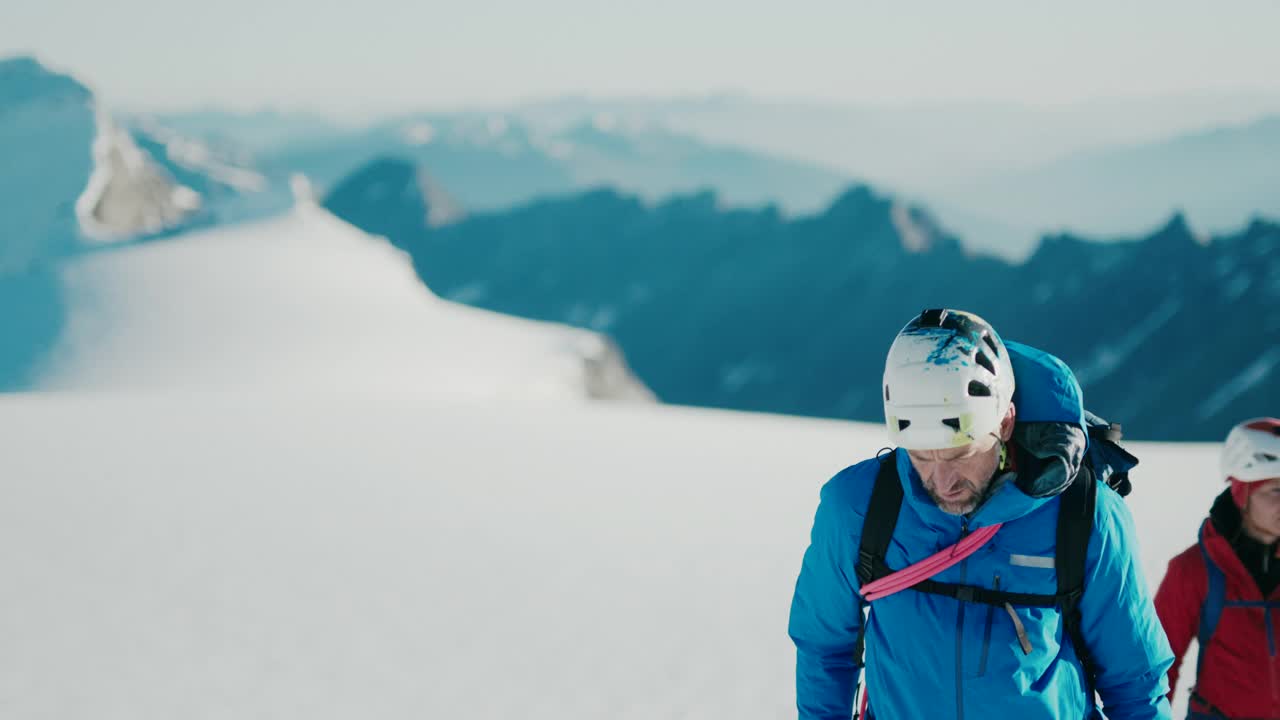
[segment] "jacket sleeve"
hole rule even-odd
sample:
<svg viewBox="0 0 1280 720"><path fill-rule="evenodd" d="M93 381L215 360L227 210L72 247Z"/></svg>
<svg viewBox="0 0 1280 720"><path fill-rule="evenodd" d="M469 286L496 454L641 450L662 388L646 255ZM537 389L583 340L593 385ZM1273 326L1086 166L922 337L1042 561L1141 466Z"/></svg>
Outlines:
<svg viewBox="0 0 1280 720"><path fill-rule="evenodd" d="M1207 592L1207 578L1198 547L1193 548L1170 560L1167 571L1156 594L1154 604L1174 654L1174 662L1169 672L1170 700L1176 687L1180 665L1191 641L1198 633L1200 610Z"/></svg>
<svg viewBox="0 0 1280 720"><path fill-rule="evenodd" d="M812 529L810 544L804 555L790 611L789 634L797 649L796 678L797 706L801 720L848 719L852 713L853 698L861 668L854 666L853 653L864 620L855 567L862 518L854 513L847 493L841 490L851 478L841 474L824 486Z"/></svg>
<svg viewBox="0 0 1280 720"><path fill-rule="evenodd" d="M1103 702L1106 716L1111 720L1164 720L1171 717L1168 693L1167 673L1175 658L1158 618L1147 583L1139 563L1137 536L1129 510L1119 496L1109 489L1099 486L1094 531L1088 547L1085 591L1080 602L1082 631L1096 664L1095 688Z"/></svg>

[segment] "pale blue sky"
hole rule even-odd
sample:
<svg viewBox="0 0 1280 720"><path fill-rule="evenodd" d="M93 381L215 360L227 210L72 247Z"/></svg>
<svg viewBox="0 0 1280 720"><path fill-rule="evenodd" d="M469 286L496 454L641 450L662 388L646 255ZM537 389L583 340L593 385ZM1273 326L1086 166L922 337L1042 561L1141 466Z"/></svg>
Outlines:
<svg viewBox="0 0 1280 720"><path fill-rule="evenodd" d="M0 56L31 51L51 66L77 74L117 106L148 109L215 105L249 108L267 106L361 113L485 104L561 95L681 95L735 90L766 98L800 98L871 103L971 99L1053 104L1100 97L1134 97L1220 90L1280 92L1280 0L1221 2L1198 0L1045 2L1038 0L905 2L698 0L529 0L525 2L372 0L221 0L199 3L152 0L16 0L0 11Z"/></svg>

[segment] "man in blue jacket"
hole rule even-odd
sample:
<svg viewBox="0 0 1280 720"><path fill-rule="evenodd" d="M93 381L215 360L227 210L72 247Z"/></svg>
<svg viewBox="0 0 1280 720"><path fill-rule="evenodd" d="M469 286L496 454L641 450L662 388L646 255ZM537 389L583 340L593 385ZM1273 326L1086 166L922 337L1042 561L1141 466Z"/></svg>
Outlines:
<svg viewBox="0 0 1280 720"><path fill-rule="evenodd" d="M1095 692L1110 720L1170 718L1166 676L1173 657L1137 559L1136 533L1123 499L1081 466L1089 443L1078 383L1062 361L1029 347L1003 343L992 327L974 314L930 309L911 321L895 339L887 359L883 391L888 429L895 451L844 469L824 486L792 602L789 631L797 649L797 703L801 719L850 718L863 664L869 717L881 720L1016 718L1026 720L1098 717ZM1070 487L1095 488L1092 522L1080 537L1083 592L1063 593L1057 582L1065 572L1057 563L1059 510ZM905 569L957 544L971 533L993 531L993 537L963 560L904 590L866 602L860 592L864 580ZM900 499L897 517L883 533L883 518L867 519L873 490L882 476ZM861 541L866 534L887 534L879 558Z"/></svg>

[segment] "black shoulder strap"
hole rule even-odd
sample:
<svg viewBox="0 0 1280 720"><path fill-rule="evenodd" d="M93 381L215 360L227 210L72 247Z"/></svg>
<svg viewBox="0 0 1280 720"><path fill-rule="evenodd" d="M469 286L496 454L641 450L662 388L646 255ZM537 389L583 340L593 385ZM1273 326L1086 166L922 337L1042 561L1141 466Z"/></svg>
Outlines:
<svg viewBox="0 0 1280 720"><path fill-rule="evenodd" d="M891 452L882 457L863 525L856 570L860 585L864 585L887 574L889 570L885 562L885 557L895 529L903 497L903 492L896 468L896 455Z"/></svg>
<svg viewBox="0 0 1280 720"><path fill-rule="evenodd" d="M1083 467L1075 480L1061 496L1058 523L1055 567L1058 578L1058 593L1065 629L1084 668L1089 688L1093 687L1095 672L1094 662L1083 636L1079 602L1084 590L1087 547L1093 530L1097 491L1097 482L1092 472Z"/></svg>
<svg viewBox="0 0 1280 720"><path fill-rule="evenodd" d="M861 587L891 572L884 560L895 529L903 498L903 492L896 468L896 454L891 452L880 458L880 465L866 512L861 535L856 572ZM867 621L864 617L862 628L858 635L852 659L857 667L862 667L864 658L864 644Z"/></svg>

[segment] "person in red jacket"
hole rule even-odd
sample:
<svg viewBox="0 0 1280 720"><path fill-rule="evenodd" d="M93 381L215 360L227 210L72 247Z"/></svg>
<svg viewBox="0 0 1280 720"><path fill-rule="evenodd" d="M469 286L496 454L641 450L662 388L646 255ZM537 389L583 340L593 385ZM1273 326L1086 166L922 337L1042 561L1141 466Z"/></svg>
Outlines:
<svg viewBox="0 0 1280 720"><path fill-rule="evenodd" d="M1280 719L1280 576L1277 542L1280 538L1280 418L1261 418L1243 422L1231 430L1223 449L1220 469L1229 486L1217 499L1201 528L1199 542L1173 559L1155 597L1156 609L1177 659L1169 673L1170 698L1178 680L1178 668L1192 638L1197 638L1200 647L1195 683L1192 687L1188 718L1196 720L1235 720Z"/></svg>

